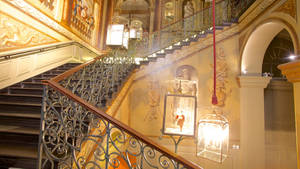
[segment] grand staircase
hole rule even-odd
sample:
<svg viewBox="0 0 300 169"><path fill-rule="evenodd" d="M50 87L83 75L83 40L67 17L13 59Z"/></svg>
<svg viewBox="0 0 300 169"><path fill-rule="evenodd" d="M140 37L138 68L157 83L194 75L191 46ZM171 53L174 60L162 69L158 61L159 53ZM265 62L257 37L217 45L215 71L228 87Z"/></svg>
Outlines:
<svg viewBox="0 0 300 169"><path fill-rule="evenodd" d="M78 63L68 63L38 75L8 87L0 91L0 169L6 169L10 167L29 169L33 169L37 167L38 141L39 140L41 111L43 92L42 80L46 80L54 77L78 65Z"/></svg>
<svg viewBox="0 0 300 169"><path fill-rule="evenodd" d="M24 168L28 169L41 168L45 169L50 167L89 168L88 166L95 166L90 168L100 168L96 165L108 168L117 168L118 159L123 160L128 169L130 161L129 156L135 155L135 160L141 169L145 165L154 168L166 168L167 163L175 168L200 168L200 167L160 146L133 129L128 127L105 113L105 108L115 93L119 90L126 79L137 65L145 65L156 62L159 58L163 58L184 47L209 37L212 32L212 28L210 23L199 25L189 30L182 27L188 20L193 22L202 17L209 16L209 8L196 13L188 19L184 19L153 34L147 39L140 41L135 44L138 49L135 53L134 62L128 58L130 54L122 52L116 52L104 58L97 58L92 62L78 66L76 63L69 63L56 68L6 88L0 91L0 169L13 168ZM222 31L232 26L232 20L228 15L225 22L222 14L220 12L216 29ZM46 86L44 91L41 80L52 79L44 82ZM219 1L219 9L222 9L224 1ZM111 157L110 151L114 151L118 156ZM154 161L150 162L145 159L148 155ZM86 154L87 147L95 147ZM106 158L96 161L96 156ZM39 135L43 136L39 145ZM140 148L136 153L133 148ZM77 69L69 70L77 65ZM94 133L97 129L101 132ZM88 140L94 142L92 145ZM41 112L43 117L41 121Z"/></svg>

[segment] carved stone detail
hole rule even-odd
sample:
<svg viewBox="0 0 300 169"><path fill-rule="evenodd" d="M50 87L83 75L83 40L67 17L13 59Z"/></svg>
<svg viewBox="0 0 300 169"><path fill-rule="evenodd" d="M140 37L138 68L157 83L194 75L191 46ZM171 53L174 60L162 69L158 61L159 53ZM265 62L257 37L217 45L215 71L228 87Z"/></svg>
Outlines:
<svg viewBox="0 0 300 169"><path fill-rule="evenodd" d="M296 19L296 4L295 0L288 0L280 6L277 10L274 11L277 12L281 12L285 13L289 15L295 19Z"/></svg>
<svg viewBox="0 0 300 169"><path fill-rule="evenodd" d="M216 94L218 99L218 103L217 106L222 107L224 107L229 93L230 93L230 89L229 92L227 87L228 81L228 66L227 64L225 55L224 50L223 48L219 48L217 54L217 58L216 62L217 66L216 79ZM212 90L211 90L212 92L214 91ZM213 68L213 65L212 66Z"/></svg>

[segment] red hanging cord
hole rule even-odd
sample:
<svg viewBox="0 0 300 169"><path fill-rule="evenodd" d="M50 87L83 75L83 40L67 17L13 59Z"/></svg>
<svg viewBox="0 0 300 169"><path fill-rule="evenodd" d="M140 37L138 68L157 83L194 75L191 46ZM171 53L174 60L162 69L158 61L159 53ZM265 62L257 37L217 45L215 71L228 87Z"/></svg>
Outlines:
<svg viewBox="0 0 300 169"><path fill-rule="evenodd" d="M215 25L215 0L213 0L212 8L213 18L213 47L214 63L214 86L212 98L212 103L213 105L217 105L218 104L218 100L216 94L216 37L215 32L216 34Z"/></svg>

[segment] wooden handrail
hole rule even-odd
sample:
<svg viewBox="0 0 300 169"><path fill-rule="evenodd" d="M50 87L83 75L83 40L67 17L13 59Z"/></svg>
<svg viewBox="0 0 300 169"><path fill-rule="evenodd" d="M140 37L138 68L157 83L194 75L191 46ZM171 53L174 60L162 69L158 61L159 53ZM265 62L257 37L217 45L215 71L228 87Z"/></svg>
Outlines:
<svg viewBox="0 0 300 169"><path fill-rule="evenodd" d="M115 119L104 112L95 107L87 102L83 99L77 96L70 91L66 89L60 85L56 82L51 80L45 80L47 81L43 81L43 83L50 86L72 100L78 103L85 108L97 115L116 126L117 127L122 130L134 137L137 138L146 144L150 147L156 150L161 153L167 157L185 165L186 168L191 169L202 169L201 167L197 165L192 162L187 160L180 156L172 152L166 148L161 146L145 136L137 131L129 127L125 124L116 119Z"/></svg>
<svg viewBox="0 0 300 169"><path fill-rule="evenodd" d="M78 42L72 41L68 41L70 42L60 42L48 45L37 46L24 49L19 49L11 51L6 52L2 52L0 55L0 59L6 60L18 57L26 56L29 55L39 53L48 51L73 45L76 45L82 48L85 48L96 55L100 55L98 54L102 52L97 53L93 51L87 47L83 45ZM106 53L105 51L104 53Z"/></svg>
<svg viewBox="0 0 300 169"><path fill-rule="evenodd" d="M70 69L63 73L50 79L52 81L57 82L61 82L59 81L63 80L68 77L75 73L86 66L90 65L90 64L94 63L98 60L106 56L107 55L103 55L99 56L90 61L87 62L82 64Z"/></svg>

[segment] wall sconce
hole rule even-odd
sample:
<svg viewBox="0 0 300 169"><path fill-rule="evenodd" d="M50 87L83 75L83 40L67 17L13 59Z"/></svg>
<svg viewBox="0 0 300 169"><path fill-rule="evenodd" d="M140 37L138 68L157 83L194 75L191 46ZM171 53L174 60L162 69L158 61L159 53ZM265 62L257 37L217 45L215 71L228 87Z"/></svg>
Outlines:
<svg viewBox="0 0 300 169"><path fill-rule="evenodd" d="M229 124L227 119L223 116L219 114L216 114L214 110L213 113L204 115L201 118L198 125L198 135L197 152L197 156L200 156L217 162L222 163L225 159L226 158L228 153L229 131Z"/></svg>
<svg viewBox="0 0 300 169"><path fill-rule="evenodd" d="M185 95L167 94L165 97L163 125L163 134L167 135L188 136L194 136L195 134L196 122L196 98L195 96Z"/></svg>

